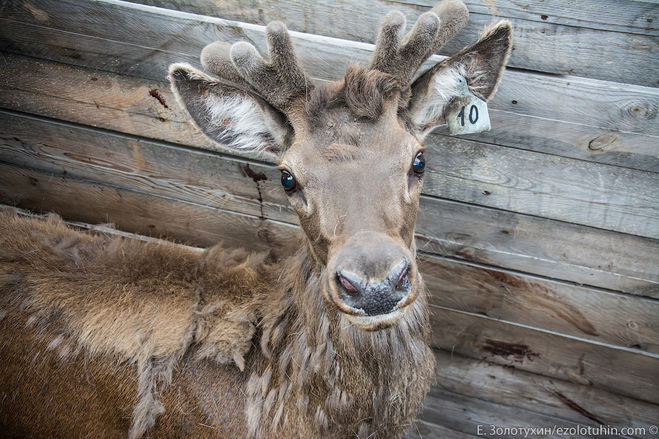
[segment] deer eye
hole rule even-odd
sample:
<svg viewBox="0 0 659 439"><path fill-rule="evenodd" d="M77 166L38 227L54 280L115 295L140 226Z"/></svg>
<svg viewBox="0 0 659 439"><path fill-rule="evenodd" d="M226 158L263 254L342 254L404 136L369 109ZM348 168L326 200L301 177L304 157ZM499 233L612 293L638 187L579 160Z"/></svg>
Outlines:
<svg viewBox="0 0 659 439"><path fill-rule="evenodd" d="M425 164L426 164L424 156L422 152L419 152L415 157L413 163L413 171L417 174L423 174L423 173L425 169Z"/></svg>
<svg viewBox="0 0 659 439"><path fill-rule="evenodd" d="M285 170L281 170L281 183L284 188L287 192L295 189L297 184L295 179L293 175L289 172Z"/></svg>

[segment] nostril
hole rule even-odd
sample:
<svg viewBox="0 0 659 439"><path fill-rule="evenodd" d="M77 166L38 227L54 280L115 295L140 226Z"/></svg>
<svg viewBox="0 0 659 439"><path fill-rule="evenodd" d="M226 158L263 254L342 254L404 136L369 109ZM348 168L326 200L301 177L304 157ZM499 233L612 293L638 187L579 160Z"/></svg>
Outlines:
<svg viewBox="0 0 659 439"><path fill-rule="evenodd" d="M339 274L337 274L337 276L341 285L346 291L348 294L353 295L357 295L358 291L356 287L349 281L345 278Z"/></svg>
<svg viewBox="0 0 659 439"><path fill-rule="evenodd" d="M402 288L401 287L403 282L406 278L408 276L409 270L409 264L400 274L396 283L396 289Z"/></svg>

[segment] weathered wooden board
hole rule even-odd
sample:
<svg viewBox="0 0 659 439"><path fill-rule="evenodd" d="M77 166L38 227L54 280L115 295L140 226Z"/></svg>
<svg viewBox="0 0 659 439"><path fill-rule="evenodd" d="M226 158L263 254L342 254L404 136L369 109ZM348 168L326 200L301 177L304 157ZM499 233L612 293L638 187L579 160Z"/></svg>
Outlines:
<svg viewBox="0 0 659 439"><path fill-rule="evenodd" d="M78 179L61 177L39 171L15 167L0 162L0 202L40 212L55 212L66 218L92 223L113 223L119 229L155 237L159 237L197 246L207 247L221 241L232 247L242 247L260 251L272 249L286 253L297 241L298 228L288 224L209 207L187 202L158 197Z"/></svg>
<svg viewBox="0 0 659 439"><path fill-rule="evenodd" d="M656 0L543 0L539 1L527 0L498 0L494 2L487 0L464 0L470 11L533 21L559 24L569 26L578 26L594 29L613 30L624 32L657 35L657 25L656 20L659 13ZM408 4L421 5L429 7L435 5L434 0L402 0L398 2Z"/></svg>
<svg viewBox="0 0 659 439"><path fill-rule="evenodd" d="M225 1L219 6L215 0L126 0L131 2L258 24L284 18L299 27L301 32L330 36L358 41L372 42L377 34L378 23L389 11L398 10L406 14L415 14L408 16L408 24L422 12L436 5L440 0L400 0L388 3L378 0L368 0L358 3L348 0L341 2L322 0L309 4L296 0L279 0L280 9L276 9L270 4L261 0L242 1L238 0ZM647 35L657 35L658 26L655 22L659 13L659 8L654 0L545 0L539 1L499 0L495 2L484 0L463 0L471 14L487 15L496 19L515 19L534 22ZM282 11L287 11L290 15L284 16ZM317 16L312 15L311 11L317 11ZM356 29L357 24L361 27L361 31Z"/></svg>
<svg viewBox="0 0 659 439"><path fill-rule="evenodd" d="M555 418L579 423L583 425L595 425L599 424L621 427L648 427L656 423L659 418L659 406L608 392L588 385L574 383L527 372L511 367L506 367L486 361L476 360L442 350L436 353L437 367L437 383L435 388L462 395L512 407L517 407ZM433 388L427 398L437 398Z"/></svg>
<svg viewBox="0 0 659 439"><path fill-rule="evenodd" d="M34 210L54 211L68 218L73 218L92 223L114 222L120 229L158 237L162 236L206 247L222 240L231 246L253 248L274 248L284 253L296 244L295 230L283 223L230 212L107 186L83 180L62 177L29 169L0 164L0 202ZM659 355L564 335L547 330L498 320L483 316L432 305L433 342L436 346L474 358L484 358L503 365L511 365L528 371L583 384L590 384L613 392L655 403L659 402ZM433 295L442 293L443 286L430 284L429 288Z"/></svg>
<svg viewBox="0 0 659 439"><path fill-rule="evenodd" d="M449 137L435 137L434 141L429 142L428 164L424 184L424 192L439 197L580 224L644 236L659 238L659 173L654 173L598 164Z"/></svg>
<svg viewBox="0 0 659 439"><path fill-rule="evenodd" d="M211 149L216 147L189 125L187 114L176 105L167 83L113 74L5 53L3 57L4 69L0 70L0 104L6 108L43 115L143 136ZM572 139L560 138L564 130L562 122L545 118L533 118L531 127L528 120L520 118L515 122L508 120L499 120L493 115L494 130L490 133L465 137L510 145L511 139L517 139L521 149L549 152L562 156L644 170L659 170L659 156L655 142L649 146L646 136L629 133L619 133L612 135L602 135L589 147L593 131L588 129L581 134L574 130ZM544 137L534 134L533 126L546 126ZM164 104L152 95L157 92ZM526 98L519 92L520 101L525 102ZM547 139L553 133L558 133L556 138ZM30 75L15 74L28 71Z"/></svg>
<svg viewBox="0 0 659 439"><path fill-rule="evenodd" d="M420 268L427 283L436 287L430 302L443 307L488 316L492 318L543 329L619 346L628 347L659 354L659 301L594 290L590 288L572 286L495 269L455 262L424 254L420 259Z"/></svg>
<svg viewBox="0 0 659 439"><path fill-rule="evenodd" d="M3 64L0 74L0 107L130 134L210 150L216 150L215 143L206 138L200 131L193 127L185 110L178 106L167 83L120 75L48 61L22 57L6 53L0 53ZM275 161L274 155L269 155L269 161ZM240 151L230 151L234 155L240 155ZM254 154L242 154L253 158ZM19 72L30 72L29 76ZM227 153L228 147L221 150Z"/></svg>
<svg viewBox="0 0 659 439"><path fill-rule="evenodd" d="M477 437L453 430L444 426L435 424L418 419L416 419L409 431L404 437L406 439L473 439Z"/></svg>
<svg viewBox="0 0 659 439"><path fill-rule="evenodd" d="M60 122L0 111L0 161L78 178L127 189L296 224L298 218L289 207L279 183L279 172L274 166L256 161L238 158ZM417 224L418 247L423 251L560 279L608 288L615 288L634 294L659 298L659 243L654 240L616 233L423 196ZM265 176L254 181L255 174Z"/></svg>
<svg viewBox="0 0 659 439"><path fill-rule="evenodd" d="M575 428L578 424L570 421L558 419L521 408L507 406L476 398L468 397L443 390L435 388L430 397L426 397L419 419L438 425L450 425L452 429L474 436L497 437L525 437L518 429L515 433L497 429L499 428L513 427L525 429L549 427L550 431L553 425L564 428ZM530 437L540 437L545 435L535 433Z"/></svg>
<svg viewBox="0 0 659 439"><path fill-rule="evenodd" d="M466 2L470 12L470 21L466 28L439 53L448 56L476 40L485 26L498 19L510 19L515 30L514 39L515 49L509 61L511 67L554 73L567 74L649 86L659 86L656 75L659 47L656 40L657 27L652 24L659 14L659 6L644 2L628 1L622 2L609 0L604 3L590 0L586 6L580 1L554 1L549 3L502 1L494 3L481 0ZM301 0L285 0L274 3L264 0L253 0L249 2L230 1L219 4L213 0L129 0L134 2L199 14L264 25L273 20L283 21L291 30L369 43L374 42L382 19L389 11L396 10L405 14L409 28L419 14L436 4L437 0L392 2L381 0L351 0L339 2L328 0L310 2ZM592 16L584 14L587 9Z"/></svg>
<svg viewBox="0 0 659 439"><path fill-rule="evenodd" d="M38 17L48 17L43 23L18 0L7 3L0 15L3 25L0 29L0 49L104 70L162 80L170 63L182 60L196 65L199 51L208 42L217 39L231 42L248 39L264 52L263 27L162 9L107 0L91 4L87 2L40 0ZM575 155L639 154L646 157L654 170L659 169L656 148L659 131L656 123L659 93L656 89L571 77L561 78L509 70L504 76L501 89L492 102L491 116L495 127L511 126L510 130L483 134L477 138L520 148L530 142L532 147L552 154L572 150ZM335 79L341 76L348 61L368 61L373 45L306 34L294 33L293 38L306 68L310 74L321 79ZM434 57L429 63L433 63L442 58Z"/></svg>
<svg viewBox="0 0 659 439"><path fill-rule="evenodd" d="M655 404L659 403L659 355L646 353L636 350L599 343L587 342L580 338L557 334L551 331L537 329L501 321L484 316L432 305L433 343L436 347L471 358L482 359L549 377L592 386L618 394Z"/></svg>
<svg viewBox="0 0 659 439"><path fill-rule="evenodd" d="M279 182L281 172L273 165L200 151L191 150L143 139L50 121L46 122L26 116L12 115L0 111L0 160L29 168L35 168L61 175L67 175L117 187L203 205L291 223L297 223L297 217L288 204Z"/></svg>
<svg viewBox="0 0 659 439"><path fill-rule="evenodd" d="M659 264L659 241L540 218L428 197L421 197L421 207L417 221L417 243L420 250L470 261L503 267L556 279L560 279L659 299L659 282L657 268Z"/></svg>

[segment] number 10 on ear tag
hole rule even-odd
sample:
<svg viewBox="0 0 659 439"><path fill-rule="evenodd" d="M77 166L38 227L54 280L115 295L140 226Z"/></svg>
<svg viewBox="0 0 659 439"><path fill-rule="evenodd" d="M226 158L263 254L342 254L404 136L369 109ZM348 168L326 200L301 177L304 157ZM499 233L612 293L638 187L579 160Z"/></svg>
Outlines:
<svg viewBox="0 0 659 439"><path fill-rule="evenodd" d="M453 135L477 133L490 130L491 129L487 103L474 95L465 87L465 94L454 99L449 103L449 107L446 114L446 118L450 133Z"/></svg>

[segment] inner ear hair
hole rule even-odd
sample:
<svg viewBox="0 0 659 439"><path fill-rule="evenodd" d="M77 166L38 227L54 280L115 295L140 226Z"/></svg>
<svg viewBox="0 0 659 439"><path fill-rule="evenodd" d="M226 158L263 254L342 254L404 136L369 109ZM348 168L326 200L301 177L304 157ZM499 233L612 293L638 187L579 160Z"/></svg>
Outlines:
<svg viewBox="0 0 659 439"><path fill-rule="evenodd" d="M173 91L179 104L187 110L197 127L213 141L231 148L252 151L263 151L280 152L285 149L290 141L290 127L284 115L272 107L259 96L236 85L223 82L186 64L175 64L170 67L169 76Z"/></svg>
<svg viewBox="0 0 659 439"><path fill-rule="evenodd" d="M462 81L466 81L470 92L486 101L492 98L495 93L503 72L512 47L512 28L509 21L503 20L485 29L478 41L439 63L420 76L411 86L411 96L407 110L418 132L425 135L434 127L445 123L444 112L448 103L461 93Z"/></svg>
<svg viewBox="0 0 659 439"><path fill-rule="evenodd" d="M430 73L430 77L435 72L448 68L452 70L454 74L462 76L467 82L471 91L478 96L487 101L495 94L512 49L512 26L508 20L502 20L486 28L481 35L478 41L445 60L423 75Z"/></svg>

